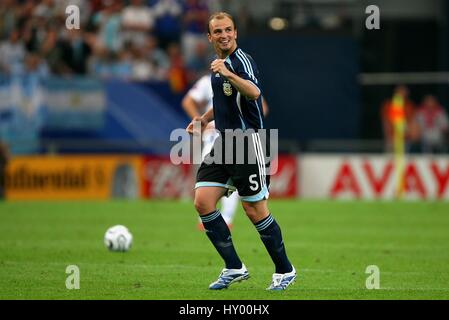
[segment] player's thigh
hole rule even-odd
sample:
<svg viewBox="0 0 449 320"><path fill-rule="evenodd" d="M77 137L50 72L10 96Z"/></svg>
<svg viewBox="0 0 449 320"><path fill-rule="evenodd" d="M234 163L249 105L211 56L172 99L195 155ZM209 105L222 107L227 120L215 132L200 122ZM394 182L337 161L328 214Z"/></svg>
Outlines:
<svg viewBox="0 0 449 320"><path fill-rule="evenodd" d="M232 187L229 183L229 175L223 165L203 162L200 167L197 173L197 177L195 187L195 206L197 210L201 215L209 213L215 210L218 200Z"/></svg>
<svg viewBox="0 0 449 320"><path fill-rule="evenodd" d="M195 190L195 198L194 203L195 207L200 215L204 215L213 212L216 208L217 203L224 195L227 191L227 189L220 187L200 187Z"/></svg>

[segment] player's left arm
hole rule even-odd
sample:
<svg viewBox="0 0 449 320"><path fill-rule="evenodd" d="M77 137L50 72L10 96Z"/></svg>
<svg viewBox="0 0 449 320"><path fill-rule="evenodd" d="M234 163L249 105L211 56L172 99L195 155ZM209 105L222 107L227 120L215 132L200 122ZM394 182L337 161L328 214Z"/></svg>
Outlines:
<svg viewBox="0 0 449 320"><path fill-rule="evenodd" d="M225 64L225 59L217 59L212 62L211 67L212 72L216 73L218 72L222 76L228 79L232 86L238 90L241 94L245 96L249 99L254 100L258 99L261 93L259 89L255 84L248 80L242 78L228 69Z"/></svg>

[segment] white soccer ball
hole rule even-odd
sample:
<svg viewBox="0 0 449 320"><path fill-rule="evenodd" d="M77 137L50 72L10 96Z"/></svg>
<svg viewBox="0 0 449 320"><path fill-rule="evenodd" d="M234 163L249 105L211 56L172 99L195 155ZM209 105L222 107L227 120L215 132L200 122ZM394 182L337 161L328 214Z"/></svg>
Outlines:
<svg viewBox="0 0 449 320"><path fill-rule="evenodd" d="M117 225L112 227L107 230L104 236L104 243L107 248L111 251L115 251L124 252L128 251L131 247L133 239L132 235L126 227L122 225Z"/></svg>

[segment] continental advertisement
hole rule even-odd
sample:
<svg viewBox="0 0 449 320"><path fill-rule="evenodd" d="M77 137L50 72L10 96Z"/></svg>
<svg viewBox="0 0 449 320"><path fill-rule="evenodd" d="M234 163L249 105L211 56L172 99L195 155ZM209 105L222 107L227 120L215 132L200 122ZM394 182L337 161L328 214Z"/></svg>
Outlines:
<svg viewBox="0 0 449 320"><path fill-rule="evenodd" d="M139 198L141 195L142 157L132 155L99 155L91 156L76 155L72 156L30 156L13 158L8 165L5 178L6 198L10 200L70 200L93 199L126 198Z"/></svg>
<svg viewBox="0 0 449 320"><path fill-rule="evenodd" d="M156 199L179 199L192 198L194 193L193 187L195 183L196 167L187 164L179 165L173 165L168 157L162 157L146 155L67 155L63 156L36 156L14 157L8 164L5 178L6 198L10 200L84 200L120 198L135 199L139 198ZM280 155L277 174L271 177L270 197L277 198L293 198L298 196L298 168L296 156Z"/></svg>

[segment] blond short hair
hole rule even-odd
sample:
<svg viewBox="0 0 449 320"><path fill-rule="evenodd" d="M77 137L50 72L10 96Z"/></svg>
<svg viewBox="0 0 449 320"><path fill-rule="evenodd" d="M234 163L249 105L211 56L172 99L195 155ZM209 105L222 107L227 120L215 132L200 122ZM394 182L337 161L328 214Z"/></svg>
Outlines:
<svg viewBox="0 0 449 320"><path fill-rule="evenodd" d="M226 12L217 12L215 13L214 13L209 17L207 25L208 34L210 34L210 22L214 19L221 19L228 18L233 22L234 28L235 30L236 28L236 24L233 16Z"/></svg>

